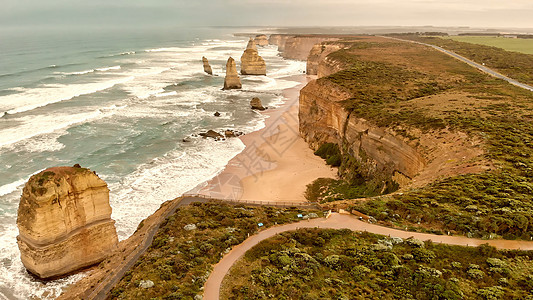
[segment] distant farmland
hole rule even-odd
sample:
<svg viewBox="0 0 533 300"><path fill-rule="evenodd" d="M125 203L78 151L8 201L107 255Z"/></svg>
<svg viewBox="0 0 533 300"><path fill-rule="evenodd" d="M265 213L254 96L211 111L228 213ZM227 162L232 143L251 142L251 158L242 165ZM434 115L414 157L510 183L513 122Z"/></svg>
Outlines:
<svg viewBox="0 0 533 300"><path fill-rule="evenodd" d="M456 41L465 42L484 45L498 47L510 51L514 51L523 53L528 54L533 54L533 39L520 39L500 37L480 36L451 36L449 37L445 37Z"/></svg>

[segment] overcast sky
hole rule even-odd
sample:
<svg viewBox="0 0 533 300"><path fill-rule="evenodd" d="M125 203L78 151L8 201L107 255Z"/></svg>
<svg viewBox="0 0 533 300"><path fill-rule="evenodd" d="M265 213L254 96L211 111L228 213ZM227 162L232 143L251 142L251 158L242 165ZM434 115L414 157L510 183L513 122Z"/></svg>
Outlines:
<svg viewBox="0 0 533 300"><path fill-rule="evenodd" d="M98 26L187 26L217 25L236 26L343 26L406 25L462 26L485 27L533 27L533 0L340 0L82 0L2 0L0 15L0 27L5 28L13 26Z"/></svg>

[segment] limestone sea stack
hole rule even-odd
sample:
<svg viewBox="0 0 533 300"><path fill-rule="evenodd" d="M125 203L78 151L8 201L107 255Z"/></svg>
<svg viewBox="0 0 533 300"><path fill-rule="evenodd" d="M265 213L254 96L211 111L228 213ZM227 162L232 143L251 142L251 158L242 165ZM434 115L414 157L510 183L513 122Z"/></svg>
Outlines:
<svg viewBox="0 0 533 300"><path fill-rule="evenodd" d="M256 45L261 46L265 46L269 45L268 39L266 35L262 34L258 35L257 35L254 40Z"/></svg>
<svg viewBox="0 0 533 300"><path fill-rule="evenodd" d="M213 74L212 69L209 63L207 58L206 57L202 57L204 72L210 75L212 75Z"/></svg>
<svg viewBox="0 0 533 300"><path fill-rule="evenodd" d="M266 75L266 65L264 59L259 55L253 39L250 39L247 48L241 57L241 74L246 75Z"/></svg>
<svg viewBox="0 0 533 300"><path fill-rule="evenodd" d="M257 50L257 48L255 42L253 38L250 38L248 43L246 49L250 49Z"/></svg>
<svg viewBox="0 0 533 300"><path fill-rule="evenodd" d="M47 169L31 177L24 187L18 210L17 222L19 233L17 240L22 262L28 271L43 279L59 277L100 262L117 246L118 240L114 222L111 218L111 208L109 202L109 190L106 183L95 174L88 169L77 166L72 167L56 167Z"/></svg>
<svg viewBox="0 0 533 300"><path fill-rule="evenodd" d="M224 83L224 87L223 90L234 89L241 89L242 85L237 71L236 64L233 58L231 57L230 57L227 62L226 67L226 75Z"/></svg>

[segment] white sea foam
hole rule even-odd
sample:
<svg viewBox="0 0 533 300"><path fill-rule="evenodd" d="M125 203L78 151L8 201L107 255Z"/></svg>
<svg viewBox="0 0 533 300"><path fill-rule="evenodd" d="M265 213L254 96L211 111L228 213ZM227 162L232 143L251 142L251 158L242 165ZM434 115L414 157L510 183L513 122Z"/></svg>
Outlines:
<svg viewBox="0 0 533 300"><path fill-rule="evenodd" d="M20 254L16 242L16 238L18 231L15 223L4 224L0 238L0 253L2 253L2 261L0 264L0 286L13 292L14 296L18 299L55 299L61 294L62 290L66 285L77 281L84 276L83 273L74 275L61 279L48 282L44 284L27 275L27 272L20 260Z"/></svg>
<svg viewBox="0 0 533 300"><path fill-rule="evenodd" d="M21 93L4 96L0 96L0 110L8 113L9 114L14 114L31 110L51 104L72 99L73 98L82 95L90 94L110 88L118 84L122 84L135 78L130 76L118 79L87 83L69 84L49 84L33 89L28 89Z"/></svg>
<svg viewBox="0 0 533 300"><path fill-rule="evenodd" d="M104 72L107 71L113 70L117 70L121 69L121 66L119 65L115 66L109 67L100 68L97 68L96 71Z"/></svg>
<svg viewBox="0 0 533 300"><path fill-rule="evenodd" d="M7 146L17 147L20 146L18 143L27 139L55 132L59 130L68 128L74 125L109 116L115 112L110 107L105 113L100 110L91 111L77 114L58 114L34 116L28 116L17 119L20 124L16 127L12 127L0 130L0 148ZM39 140L37 139L36 151L57 151L59 147L64 147L57 144L50 146L43 147L43 143L39 143ZM60 136L51 139L57 143L55 139ZM44 142L49 143L50 139ZM36 123L39 126L36 128Z"/></svg>
<svg viewBox="0 0 533 300"><path fill-rule="evenodd" d="M161 97L172 96L177 95L177 92L176 91L172 91L170 92L166 92L155 94L155 97Z"/></svg>
<svg viewBox="0 0 533 300"><path fill-rule="evenodd" d="M14 87L12 88L6 89L10 91L22 92L26 90L24 87Z"/></svg>
<svg viewBox="0 0 533 300"><path fill-rule="evenodd" d="M20 179L20 180L1 186L0 187L0 196L3 196L11 193L17 190L17 188L24 184L25 183L27 179Z"/></svg>
<svg viewBox="0 0 533 300"><path fill-rule="evenodd" d="M18 180L17 181L0 186L0 197L6 195L7 195L16 191L24 185L26 181L28 181L30 177L40 172L45 169L41 169L41 170L35 172L25 178Z"/></svg>
<svg viewBox="0 0 533 300"><path fill-rule="evenodd" d="M58 74L71 75L82 75L90 73L99 72L104 72L112 70L117 70L121 69L121 66L119 65L115 66L107 67L93 69L76 72L64 73L60 73Z"/></svg>
<svg viewBox="0 0 533 300"><path fill-rule="evenodd" d="M303 74L306 69L306 63L301 61L294 61L286 60L287 65L285 68L281 68L278 70L273 72L269 72L267 75L270 77L277 78L292 75Z"/></svg>
<svg viewBox="0 0 533 300"><path fill-rule="evenodd" d="M231 139L220 142L197 139L198 147L190 148L184 151L180 150L171 151L162 157L156 158L152 162L139 166L135 172L125 178L119 183L110 186L111 192L110 199L113 210L112 218L117 221L116 225L120 240L127 238L133 233L139 222L157 210L162 202L170 200L191 189L201 182L208 180L216 175L227 163L233 157L245 148L240 139ZM137 205L142 201L142 206Z"/></svg>

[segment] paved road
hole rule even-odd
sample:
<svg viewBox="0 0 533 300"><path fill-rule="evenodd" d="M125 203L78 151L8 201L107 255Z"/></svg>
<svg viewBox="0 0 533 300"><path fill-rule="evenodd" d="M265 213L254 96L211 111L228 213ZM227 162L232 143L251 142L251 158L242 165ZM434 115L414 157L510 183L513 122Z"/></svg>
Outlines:
<svg viewBox="0 0 533 300"><path fill-rule="evenodd" d="M499 249L510 249L533 250L533 242L526 241L504 240L487 240L473 239L462 236L452 236L438 235L410 232L379 226L358 220L355 216L335 213L328 219L321 218L273 227L260 232L257 234L248 238L242 243L236 246L227 254L222 259L214 268L204 286L204 300L218 300L219 298L221 284L224 277L236 261L244 255L247 251L260 242L276 235L282 232L291 231L301 228L315 228L348 229L355 231L366 231L387 236L404 238L413 237L422 240L431 240L435 243L441 243L453 245L470 246L478 246L482 244L488 244Z"/></svg>
<svg viewBox="0 0 533 300"><path fill-rule="evenodd" d="M407 40L396 38L384 36L382 37L401 41L414 43L427 46L435 49L446 54L464 62L490 75L504 80L514 85L527 90L533 91L533 86L518 82L518 81L501 74L481 64L475 62L456 53L434 45L415 41Z"/></svg>

